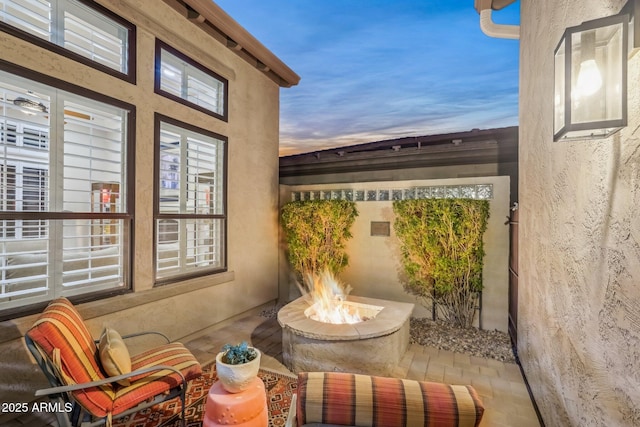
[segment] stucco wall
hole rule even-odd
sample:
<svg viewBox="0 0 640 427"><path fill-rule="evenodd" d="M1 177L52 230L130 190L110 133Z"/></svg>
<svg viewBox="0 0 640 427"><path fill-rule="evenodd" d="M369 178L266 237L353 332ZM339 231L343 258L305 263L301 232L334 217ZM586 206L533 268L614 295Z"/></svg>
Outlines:
<svg viewBox="0 0 640 427"><path fill-rule="evenodd" d="M100 0L102 4L137 26L137 84L133 85L0 32L0 58L57 78L136 105L136 149L135 202L135 240L133 274L135 293L80 305L81 312L88 320L93 333L97 336L105 325L112 325L123 333L146 329L162 331L173 339L178 339L273 300L278 297L278 182L279 86L269 78L217 41L194 26L163 2L155 0L131 0L115 1ZM228 137L228 254L228 272L153 289L153 183L154 111ZM153 93L155 35L229 80L229 121L224 122ZM43 376L29 361L21 337L33 321L31 317L0 323L0 401L30 401L37 385L43 385Z"/></svg>
<svg viewBox="0 0 640 427"><path fill-rule="evenodd" d="M338 173L281 177L280 184L290 185L344 183L375 181L391 181L457 178L495 176L510 176L510 191L512 203L517 201L518 187L518 164L514 162L503 162L501 163L494 163L459 165L440 166L366 171Z"/></svg>
<svg viewBox="0 0 640 427"><path fill-rule="evenodd" d="M523 367L546 426L638 426L640 422L640 222L638 212L640 200L640 55L635 55L629 63L629 125L610 139L553 143L553 52L565 29L585 21L617 13L624 4L623 0L523 0L521 8L520 187L520 231L518 349Z"/></svg>
<svg viewBox="0 0 640 427"><path fill-rule="evenodd" d="M347 248L350 263L339 278L353 288L352 294L367 297L414 303L414 316L431 317L431 310L422 306L419 300L405 292L403 288L400 243L393 229L394 215L391 201L365 201L356 203L359 214L351 230L353 237L348 241ZM493 198L490 202L490 216L488 226L484 236L485 252L483 276L483 305L482 320L484 329L507 331L508 301L508 254L509 244L508 227L504 223L509 211L509 177L484 177L478 178L369 182L357 182L341 184L325 184L290 186L281 185L281 204L291 201L291 191L309 191L339 189L369 189L388 190L428 186L476 184L493 184ZM300 295L295 286L291 285L290 271L283 252L280 279L281 295L290 295L290 300ZM390 223L390 236L371 236L371 221L385 221Z"/></svg>

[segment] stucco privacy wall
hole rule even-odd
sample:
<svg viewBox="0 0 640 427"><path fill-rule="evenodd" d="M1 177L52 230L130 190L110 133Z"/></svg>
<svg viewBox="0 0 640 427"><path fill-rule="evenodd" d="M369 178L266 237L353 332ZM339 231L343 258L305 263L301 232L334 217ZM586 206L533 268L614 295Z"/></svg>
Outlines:
<svg viewBox="0 0 640 427"><path fill-rule="evenodd" d="M565 29L585 21L618 13L624 4L623 0L525 0L521 2L520 175L520 233L518 347L521 362L546 426L639 426L640 421L640 220L638 213L640 196L640 54L631 57L628 69L628 126L608 139L553 143L553 52Z"/></svg>
<svg viewBox="0 0 640 427"><path fill-rule="evenodd" d="M351 230L353 236L346 245L349 258L349 266L340 275L340 279L353 288L352 295L414 303L414 315L422 317L431 317L431 310L423 307L416 298L406 293L403 288L400 243L393 229L394 215L391 201L365 201L356 203L359 214ZM291 193L298 191L320 191L351 189L356 190L392 190L434 186L480 184L493 184L493 197L490 201L490 218L484 238L485 252L483 278L484 283L482 320L484 329L507 331L508 305L508 256L509 244L508 227L504 224L509 212L509 177L499 177L495 177L374 182L359 182L347 184L330 184L289 186L280 185L281 205L291 201ZM291 273L283 251L281 258L280 283L280 293L292 300L300 296L296 286L292 284ZM371 236L371 221L390 222L390 236Z"/></svg>
<svg viewBox="0 0 640 427"><path fill-rule="evenodd" d="M137 84L133 85L0 32L0 57L5 60L136 105L135 204L134 293L80 305L81 312L88 320L92 331L97 337L105 325L111 325L124 334L140 330L157 330L177 339L276 299L278 295L278 182L279 88L276 83L207 34L194 26L165 3L157 0L133 0L111 1L97 1L137 26ZM228 237L228 273L195 279L188 282L153 288L152 246L153 236L153 183L154 111L228 137ZM156 36L229 80L229 121L225 122L154 94L154 45ZM35 387L43 385L44 377L28 358L21 336L33 322L33 316L0 323L0 401L30 401Z"/></svg>

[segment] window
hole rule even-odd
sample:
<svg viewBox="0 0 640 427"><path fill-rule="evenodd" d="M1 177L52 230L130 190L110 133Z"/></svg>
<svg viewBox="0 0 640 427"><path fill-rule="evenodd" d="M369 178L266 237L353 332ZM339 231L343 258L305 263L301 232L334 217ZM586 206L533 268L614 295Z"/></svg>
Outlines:
<svg viewBox="0 0 640 427"><path fill-rule="evenodd" d="M182 123L160 115L156 115L156 185L155 232L156 254L156 283L164 283L191 276L203 275L226 270L226 179L225 174L226 152L226 138L211 132Z"/></svg>
<svg viewBox="0 0 640 427"><path fill-rule="evenodd" d="M228 81L175 50L159 40L156 40L156 66L155 89L157 93L177 101L226 121L227 117L227 93Z"/></svg>
<svg viewBox="0 0 640 427"><path fill-rule="evenodd" d="M0 0L0 29L13 33L34 43L129 81L134 81L134 67L132 62L135 57L135 34L134 26L94 2L79 0Z"/></svg>
<svg viewBox="0 0 640 427"><path fill-rule="evenodd" d="M59 296L96 295L106 292L123 291L128 288L130 216L126 202L127 188L127 154L130 149L130 113L134 107L94 94L95 98L85 97L0 70L0 318L3 310L19 311L32 304L50 300Z"/></svg>

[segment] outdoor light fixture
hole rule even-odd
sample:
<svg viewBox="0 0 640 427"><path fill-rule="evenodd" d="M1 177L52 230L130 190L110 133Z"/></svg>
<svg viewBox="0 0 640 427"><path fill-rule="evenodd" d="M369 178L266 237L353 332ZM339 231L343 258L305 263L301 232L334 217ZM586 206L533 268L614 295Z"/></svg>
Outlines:
<svg viewBox="0 0 640 427"><path fill-rule="evenodd" d="M578 26L567 28L555 51L554 140L605 138L615 133L627 124L627 66L629 39L630 14L622 13L617 15L585 22ZM623 11L629 10L630 6L624 6ZM636 0L631 0L629 4L635 5Z"/></svg>

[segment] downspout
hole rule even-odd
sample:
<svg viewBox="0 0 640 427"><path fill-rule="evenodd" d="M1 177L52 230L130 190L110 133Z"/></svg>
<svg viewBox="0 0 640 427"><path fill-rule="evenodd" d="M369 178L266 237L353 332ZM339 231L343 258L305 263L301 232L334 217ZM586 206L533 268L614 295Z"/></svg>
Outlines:
<svg viewBox="0 0 640 427"><path fill-rule="evenodd" d="M520 26L516 25L506 25L494 23L492 19L492 12L493 8L500 9L514 2L516 0L475 0L475 6L480 15L480 28L488 37L511 39L519 39L520 33Z"/></svg>

